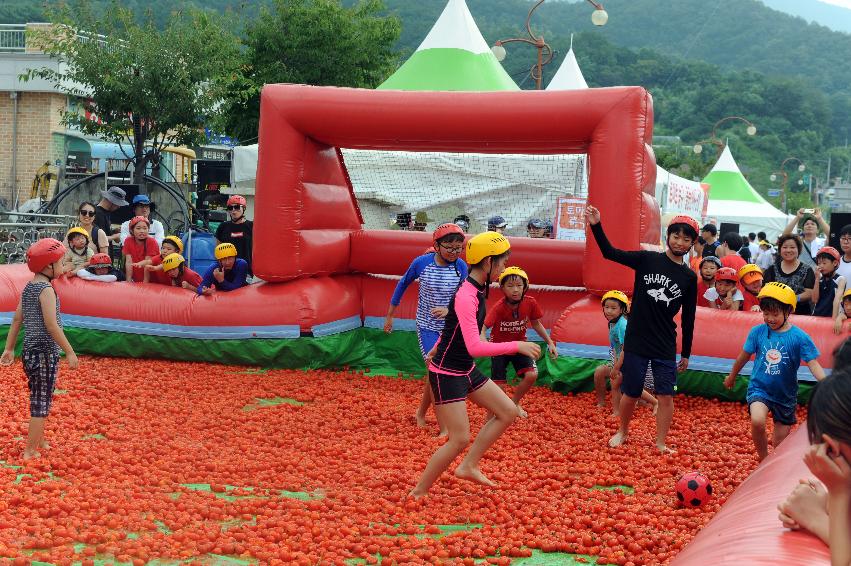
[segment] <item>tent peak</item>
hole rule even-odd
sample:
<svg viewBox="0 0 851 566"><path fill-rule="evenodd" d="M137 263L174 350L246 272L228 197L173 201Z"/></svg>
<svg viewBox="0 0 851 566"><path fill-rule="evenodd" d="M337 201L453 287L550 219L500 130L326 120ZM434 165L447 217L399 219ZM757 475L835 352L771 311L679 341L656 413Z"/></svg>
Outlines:
<svg viewBox="0 0 851 566"><path fill-rule="evenodd" d="M491 50L485 41L470 12L465 0L448 0L442 13L417 50L421 51L436 48L453 48L460 49L477 54L487 53Z"/></svg>
<svg viewBox="0 0 851 566"><path fill-rule="evenodd" d="M741 171L733 157L728 145L726 143L721 154L716 163L712 168L711 172L721 171L737 173L741 174Z"/></svg>
<svg viewBox="0 0 851 566"><path fill-rule="evenodd" d="M571 37L571 45L562 63L545 90L579 90L589 88L580 69L573 50Z"/></svg>

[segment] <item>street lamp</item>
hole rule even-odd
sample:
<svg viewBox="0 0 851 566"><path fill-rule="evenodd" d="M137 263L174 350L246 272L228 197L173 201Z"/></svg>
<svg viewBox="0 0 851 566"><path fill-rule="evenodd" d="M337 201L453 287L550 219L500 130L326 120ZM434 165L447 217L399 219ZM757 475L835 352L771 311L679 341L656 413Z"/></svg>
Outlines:
<svg viewBox="0 0 851 566"><path fill-rule="evenodd" d="M795 157L788 157L781 163L779 171L772 173L769 178L773 182L777 181L778 175L782 175L782 208L784 213L788 213L787 200L787 192L788 174L785 169L785 165L789 162L795 161L799 164L797 168L797 172L803 172L806 168L805 164L799 159ZM796 183L800 186L803 185L803 180L799 179Z"/></svg>
<svg viewBox="0 0 851 566"><path fill-rule="evenodd" d="M530 75L535 81L537 90L542 90L542 80L543 66L550 63L554 57L554 53L551 47L545 40L543 35L537 36L532 32L530 22L532 16L535 11L546 0L538 0L528 13L526 21L526 27L528 38L522 37L512 38L496 41L491 50L496 59L501 62L506 58L507 54L504 44L518 42L534 46L537 50L537 62L530 68ZM585 0L595 8L591 18L593 25L602 26L608 22L608 15L601 4L593 0Z"/></svg>
<svg viewBox="0 0 851 566"><path fill-rule="evenodd" d="M719 120L714 125L709 139L698 141L693 147L694 153L699 154L703 152L703 144L710 143L716 146L721 153L726 145L716 136L716 130L722 123L733 120L738 120L744 122L747 126L746 131L747 135L752 136L756 134L757 130L756 126L748 120L739 116L729 116Z"/></svg>

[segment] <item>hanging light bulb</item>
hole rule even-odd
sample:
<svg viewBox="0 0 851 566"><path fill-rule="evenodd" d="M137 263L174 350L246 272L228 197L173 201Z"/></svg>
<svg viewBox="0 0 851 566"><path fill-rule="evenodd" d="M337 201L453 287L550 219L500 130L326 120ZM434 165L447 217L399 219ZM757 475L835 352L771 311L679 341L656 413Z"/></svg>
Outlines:
<svg viewBox="0 0 851 566"><path fill-rule="evenodd" d="M601 5L594 10L591 16L592 23L597 26L603 26L607 23L608 19L608 15Z"/></svg>

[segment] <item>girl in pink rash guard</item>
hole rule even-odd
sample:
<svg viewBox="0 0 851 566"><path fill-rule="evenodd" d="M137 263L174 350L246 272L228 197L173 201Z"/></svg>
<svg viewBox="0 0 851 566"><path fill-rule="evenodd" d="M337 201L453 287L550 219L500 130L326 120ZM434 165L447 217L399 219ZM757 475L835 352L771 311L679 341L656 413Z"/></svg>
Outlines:
<svg viewBox="0 0 851 566"><path fill-rule="evenodd" d="M485 232L470 239L467 244L466 257L470 267L469 277L461 285L451 301L443 330L437 343L429 354L429 380L433 395L438 421L448 429L448 440L432 455L417 485L409 494L416 499L426 495L433 484L469 444L470 430L466 404L466 397L495 415L482 427L465 457L454 472L457 477L490 486L496 485L479 470L479 462L484 453L501 435L518 415L517 407L498 385L485 376L475 367L474 358L502 355L521 354L536 360L540 355L540 346L529 342L512 342L494 343L483 341L480 335L486 312L485 302L490 282L498 277L505 267L510 248L508 240L497 232Z"/></svg>

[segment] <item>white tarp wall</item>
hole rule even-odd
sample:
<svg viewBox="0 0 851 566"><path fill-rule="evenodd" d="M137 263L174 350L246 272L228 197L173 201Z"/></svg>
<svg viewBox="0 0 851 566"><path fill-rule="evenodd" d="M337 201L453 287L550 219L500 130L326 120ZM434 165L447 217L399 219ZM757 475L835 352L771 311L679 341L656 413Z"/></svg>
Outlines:
<svg viewBox="0 0 851 566"><path fill-rule="evenodd" d="M687 214L700 223L706 215L708 202L708 185L699 182L686 179L671 173L657 165L656 192L656 198L659 203L663 215Z"/></svg>

